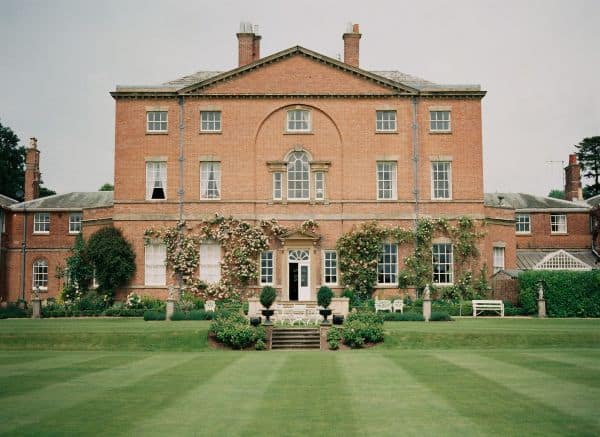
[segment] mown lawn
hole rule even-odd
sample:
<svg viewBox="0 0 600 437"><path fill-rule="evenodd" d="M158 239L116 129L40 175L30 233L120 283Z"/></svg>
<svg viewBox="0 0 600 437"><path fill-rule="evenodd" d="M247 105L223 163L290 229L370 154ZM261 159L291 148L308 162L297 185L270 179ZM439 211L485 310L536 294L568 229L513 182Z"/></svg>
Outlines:
<svg viewBox="0 0 600 437"><path fill-rule="evenodd" d="M67 435L76 433L99 435L522 435L600 435L600 320L464 319L449 323L386 323L386 344L371 349L330 353L318 352L239 352L210 350L205 339L208 322L144 322L140 320L95 319L91 320L0 320L0 433L10 435Z"/></svg>

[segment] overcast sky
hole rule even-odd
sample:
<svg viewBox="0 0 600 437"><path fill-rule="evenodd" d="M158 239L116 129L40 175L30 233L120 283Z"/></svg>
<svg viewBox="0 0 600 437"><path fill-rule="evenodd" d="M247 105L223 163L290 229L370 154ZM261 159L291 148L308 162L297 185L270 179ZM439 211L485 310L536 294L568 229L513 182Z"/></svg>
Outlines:
<svg viewBox="0 0 600 437"><path fill-rule="evenodd" d="M44 1L0 0L0 122L12 128L26 145L28 137L37 136L41 153L41 168L45 185L59 192L92 191L113 180L114 102L109 93L118 84L157 84L200 70L225 70L237 67L237 42L235 34L241 20L260 25L262 56L297 45L334 57L343 52L342 34L347 22L361 23L361 68L377 70L395 69L441 83L479 83L488 93L483 102L485 191L517 191L543 195L562 186L561 164L582 138L600 134L600 0L530 1L349 1L198 1Z"/></svg>

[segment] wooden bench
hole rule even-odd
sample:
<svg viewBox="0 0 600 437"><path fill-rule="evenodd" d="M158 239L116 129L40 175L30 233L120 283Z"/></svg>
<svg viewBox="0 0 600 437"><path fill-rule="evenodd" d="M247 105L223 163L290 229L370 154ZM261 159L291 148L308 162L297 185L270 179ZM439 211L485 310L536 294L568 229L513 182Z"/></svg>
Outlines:
<svg viewBox="0 0 600 437"><path fill-rule="evenodd" d="M504 304L502 300L472 300L473 314L473 318L480 314L484 311L494 311L498 313L502 317L504 317Z"/></svg>
<svg viewBox="0 0 600 437"><path fill-rule="evenodd" d="M376 313L380 311L387 311L392 312L392 304L390 300L376 300L375 303L375 309Z"/></svg>

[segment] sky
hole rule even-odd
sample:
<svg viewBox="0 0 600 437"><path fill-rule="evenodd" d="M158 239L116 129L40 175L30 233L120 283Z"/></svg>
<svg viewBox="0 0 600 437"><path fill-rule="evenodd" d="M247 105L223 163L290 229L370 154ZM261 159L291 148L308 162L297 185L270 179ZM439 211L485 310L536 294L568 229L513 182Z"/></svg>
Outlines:
<svg viewBox="0 0 600 437"><path fill-rule="evenodd" d="M109 93L116 85L157 84L200 70L227 70L237 67L237 33L241 20L260 25L262 57L298 44L334 58L343 52L342 34L348 22L359 23L361 32L360 64L366 70L394 69L440 83L478 83L489 93L483 100L483 139L485 192L508 191L546 195L552 188L563 188L563 166L582 138L600 134L600 0L486 1L402 1L306 0L295 2L248 0L176 1L0 0L0 123L13 129L25 146L32 135L38 138L44 185L60 193L72 191L95 191L105 182L113 183L114 155L114 101Z"/></svg>

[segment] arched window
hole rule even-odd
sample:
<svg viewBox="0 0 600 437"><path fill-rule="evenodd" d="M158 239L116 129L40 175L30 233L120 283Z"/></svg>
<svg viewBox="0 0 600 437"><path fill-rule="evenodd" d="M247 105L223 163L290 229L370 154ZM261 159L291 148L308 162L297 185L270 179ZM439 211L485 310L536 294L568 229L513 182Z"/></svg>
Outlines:
<svg viewBox="0 0 600 437"><path fill-rule="evenodd" d="M33 288L47 289L48 281L48 262L43 259L38 259L33 264L33 277L32 284Z"/></svg>
<svg viewBox="0 0 600 437"><path fill-rule="evenodd" d="M293 200L309 200L309 179L310 169L308 156L305 152L295 151L289 157L287 167L288 193L288 199Z"/></svg>

